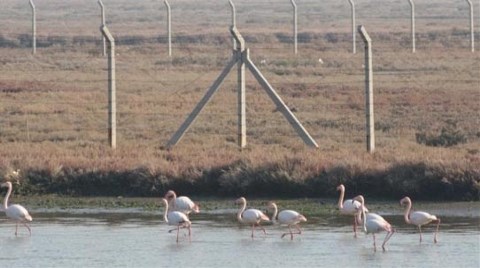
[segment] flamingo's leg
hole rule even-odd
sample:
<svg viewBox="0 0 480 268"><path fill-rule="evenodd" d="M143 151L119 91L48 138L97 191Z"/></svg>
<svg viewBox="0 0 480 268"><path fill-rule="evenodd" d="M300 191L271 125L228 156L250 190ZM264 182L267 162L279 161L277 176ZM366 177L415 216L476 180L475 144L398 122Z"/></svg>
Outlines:
<svg viewBox="0 0 480 268"><path fill-rule="evenodd" d="M18 222L16 222L16 225L15 236L17 236L18 230Z"/></svg>
<svg viewBox="0 0 480 268"><path fill-rule="evenodd" d="M263 231L266 236L267 234L265 228L259 224L258 225Z"/></svg>
<svg viewBox="0 0 480 268"><path fill-rule="evenodd" d="M422 241L422 236L421 225L418 226L418 227L420 235L420 244Z"/></svg>
<svg viewBox="0 0 480 268"><path fill-rule="evenodd" d="M253 240L254 236L255 224L253 224L252 227L252 231L251 236Z"/></svg>
<svg viewBox="0 0 480 268"><path fill-rule="evenodd" d="M298 234L302 234L302 232L299 225L297 223L295 226L298 231L297 235Z"/></svg>
<svg viewBox="0 0 480 268"><path fill-rule="evenodd" d="M31 237L31 229L28 225L27 223L23 223L26 228L28 229L30 235Z"/></svg>
<svg viewBox="0 0 480 268"><path fill-rule="evenodd" d="M436 231L434 237L434 243L437 243L437 235L439 228L439 227L441 220L439 219L437 219L437 224Z"/></svg>
<svg viewBox="0 0 480 268"><path fill-rule="evenodd" d="M382 245L382 248L384 252L385 250L385 245L394 233L395 231L396 230L392 228L390 232L388 232L386 236Z"/></svg>
<svg viewBox="0 0 480 268"><path fill-rule="evenodd" d="M354 215L353 232L354 230L354 238L357 238L357 222L356 215Z"/></svg>
<svg viewBox="0 0 480 268"><path fill-rule="evenodd" d="M376 240L375 233L372 233L373 237L373 240L374 252L376 252Z"/></svg>
<svg viewBox="0 0 480 268"><path fill-rule="evenodd" d="M191 242L191 226L189 223L188 228L189 241Z"/></svg>
<svg viewBox="0 0 480 268"><path fill-rule="evenodd" d="M178 244L179 238L179 233L180 225L177 225L177 234L176 241Z"/></svg>
<svg viewBox="0 0 480 268"><path fill-rule="evenodd" d="M291 238L291 240L293 240L293 236L291 228L291 225L288 225L289 231L290 232L284 233L282 234L281 238L282 238L288 234L290 234Z"/></svg>

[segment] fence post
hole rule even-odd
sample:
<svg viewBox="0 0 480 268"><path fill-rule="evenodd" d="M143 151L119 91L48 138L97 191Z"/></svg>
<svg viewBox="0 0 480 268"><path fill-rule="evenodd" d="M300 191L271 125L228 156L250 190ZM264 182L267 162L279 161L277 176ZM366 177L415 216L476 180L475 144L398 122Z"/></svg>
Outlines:
<svg viewBox="0 0 480 268"><path fill-rule="evenodd" d="M356 29L355 12L355 5L353 1L354 0L348 0L351 6L351 12L352 30L352 40L353 44L352 45L352 53L355 54L356 54Z"/></svg>
<svg viewBox="0 0 480 268"><path fill-rule="evenodd" d="M101 9L101 26L104 25L106 25L105 18L104 4L103 3L101 0L98 0L98 3ZM103 47L102 56L106 56L106 42L105 38L102 33L102 37Z"/></svg>
<svg viewBox="0 0 480 268"><path fill-rule="evenodd" d="M164 2L167 9L167 26L168 44L168 54L170 58L172 56L172 52L171 35L171 9L168 1L166 0Z"/></svg>
<svg viewBox="0 0 480 268"><path fill-rule="evenodd" d="M416 45L415 28L415 6L413 0L408 0L411 7L411 30L412 48L412 53L415 53L416 51Z"/></svg>
<svg viewBox="0 0 480 268"><path fill-rule="evenodd" d="M373 81L372 60L372 56L371 39L363 25L359 25L358 30L365 44L365 82L366 104L366 127L367 149L369 153L373 152L375 148L374 120L374 114L373 91Z"/></svg>
<svg viewBox="0 0 480 268"><path fill-rule="evenodd" d="M229 3L231 8L232 18L231 17L232 22L230 23L232 23L231 27L236 28L236 9L234 4L232 0L229 0ZM235 38L232 37L233 48L234 52L237 48L237 46Z"/></svg>
<svg viewBox="0 0 480 268"><path fill-rule="evenodd" d="M294 53L297 54L297 34L298 36L297 27L297 20L298 22L297 15L297 6L294 0L291 0L291 3L293 7L293 30L294 48Z"/></svg>
<svg viewBox="0 0 480 268"><path fill-rule="evenodd" d="M471 1L472 0L465 0L468 2L470 9L470 35L471 51L473 52L475 51L474 46L474 22L473 9L473 5Z"/></svg>
<svg viewBox="0 0 480 268"><path fill-rule="evenodd" d="M34 4L32 0L29 1L29 2L32 9L32 54L36 54L36 9Z"/></svg>
<svg viewBox="0 0 480 268"><path fill-rule="evenodd" d="M109 141L111 148L116 149L116 92L115 69L115 42L113 37L106 26L102 25L100 29L103 35L108 42L108 107L109 105L108 114L108 133Z"/></svg>
<svg viewBox="0 0 480 268"><path fill-rule="evenodd" d="M104 25L106 25L105 18L105 14L104 5L102 1L100 0L98 0L98 3L101 9L101 26ZM103 47L102 56L106 56L106 42L105 38L102 33L102 37Z"/></svg>

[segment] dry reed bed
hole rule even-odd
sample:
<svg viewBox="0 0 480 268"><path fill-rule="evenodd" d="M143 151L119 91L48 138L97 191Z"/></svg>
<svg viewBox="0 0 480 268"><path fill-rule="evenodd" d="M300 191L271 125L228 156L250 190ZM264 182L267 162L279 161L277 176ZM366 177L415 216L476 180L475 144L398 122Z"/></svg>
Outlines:
<svg viewBox="0 0 480 268"><path fill-rule="evenodd" d="M381 8L384 15L371 17L360 11L359 16L374 39L374 77L377 148L374 154L365 153L364 114L363 55L360 42L356 56L349 53L350 38L348 25L348 4L342 5L347 11L343 14L337 1L326 1L324 9L311 1L303 3L312 7L305 15L311 22L301 30L298 56L292 56L289 36L288 5L277 7L278 14L257 18L264 1L248 2L250 10L239 6L239 23L250 47L252 59L320 145L318 150L306 148L252 77L247 75L247 121L249 146L241 152L236 145L236 77L231 75L178 146L169 152L162 148L219 73L231 55L227 26L230 16L218 5L208 2L194 10L185 8L175 10L204 23L196 24L186 19L178 23L172 60L165 57L165 40L158 36L156 19L164 18L151 12L153 2L143 2L139 8L120 2L112 4L110 25L118 41L117 54L118 149L114 151L107 147L106 123L106 60L100 56L98 26L90 19L83 25L80 19L98 15L82 6L83 1L72 1L69 5L80 5L75 11L85 15L68 19L67 12L54 15L53 1L45 4L39 52L35 57L31 56L18 16L6 17L6 30L1 33L0 68L0 174L19 167L22 171L22 184L15 189L19 194L157 196L172 188L184 194L228 196L235 195L302 197L333 196L337 183L345 183L351 192L379 198L397 198L405 194L420 198L440 200L480 200L480 182L479 82L480 56L469 52L462 15L465 8L441 10L446 19L427 17L419 22L417 54L409 53L408 21L399 15L408 15L408 9ZM427 138L439 136L443 128L462 142L452 147L433 147L418 143L419 133ZM19 5L6 1L19 14L29 15ZM138 10L149 10L151 16L138 17ZM375 0L358 5L365 7L375 7ZM215 10L213 18L206 19L207 10ZM441 3L437 3L428 10L436 11ZM324 19L314 19L323 14Z"/></svg>

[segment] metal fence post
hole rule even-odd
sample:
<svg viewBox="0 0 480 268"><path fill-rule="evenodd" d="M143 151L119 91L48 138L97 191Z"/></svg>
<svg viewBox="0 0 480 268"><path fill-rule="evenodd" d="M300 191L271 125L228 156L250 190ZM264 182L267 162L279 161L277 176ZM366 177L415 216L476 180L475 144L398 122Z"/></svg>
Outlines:
<svg viewBox="0 0 480 268"><path fill-rule="evenodd" d="M293 7L293 30L294 48L294 53L297 54L297 34L298 36L297 27L297 20L298 22L297 15L297 6L294 0L291 0L291 3Z"/></svg>
<svg viewBox="0 0 480 268"><path fill-rule="evenodd" d="M415 53L416 51L416 45L415 28L415 6L413 0L408 0L411 7L411 31L412 49L412 53Z"/></svg>
<svg viewBox="0 0 480 268"><path fill-rule="evenodd" d="M168 54L170 58L172 55L172 50L171 33L171 9L168 1L166 0L164 2L167 9L167 26L168 50Z"/></svg>
<svg viewBox="0 0 480 268"><path fill-rule="evenodd" d="M234 4L232 0L229 0L229 3L231 8L232 18L231 17L232 22L230 23L232 23L231 27L236 28L236 9ZM234 50L238 49L237 48L237 46L235 38L232 37L233 49Z"/></svg>
<svg viewBox="0 0 480 268"><path fill-rule="evenodd" d="M373 81L372 60L372 56L371 39L363 25L359 25L358 30L365 44L365 82L366 104L366 128L367 148L368 152L373 152L375 148L374 118L373 88Z"/></svg>
<svg viewBox="0 0 480 268"><path fill-rule="evenodd" d="M353 1L354 0L348 0L351 6L351 13L352 31L352 53L355 54L356 54L356 29L355 12L355 5Z"/></svg>
<svg viewBox="0 0 480 268"><path fill-rule="evenodd" d="M473 52L475 51L474 46L474 22L473 9L473 5L471 1L469 0L465 0L468 2L470 9L470 35L471 51Z"/></svg>
<svg viewBox="0 0 480 268"><path fill-rule="evenodd" d="M105 14L104 5L102 1L100 0L98 0L98 4L100 5L101 11L101 26L106 25L105 18ZM102 35L103 48L102 55L102 56L106 56L106 41L104 36Z"/></svg>
<svg viewBox="0 0 480 268"><path fill-rule="evenodd" d="M32 9L32 54L36 54L36 9L34 4L32 0L29 1L29 2Z"/></svg>

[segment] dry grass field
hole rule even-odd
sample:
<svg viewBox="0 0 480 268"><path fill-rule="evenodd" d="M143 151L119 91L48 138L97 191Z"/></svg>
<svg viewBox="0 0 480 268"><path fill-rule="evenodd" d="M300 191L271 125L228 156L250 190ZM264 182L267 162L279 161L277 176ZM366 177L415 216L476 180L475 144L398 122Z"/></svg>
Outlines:
<svg viewBox="0 0 480 268"><path fill-rule="evenodd" d="M365 26L373 40L373 49L376 149L374 153L366 153L365 129L364 46L357 34L357 53L353 55L349 1L326 0L322 1L298 0L299 23L298 54L294 56L292 40L292 8L288 0L235 1L237 10L237 27L245 38L254 62L320 146L317 150L305 146L254 78L247 71L247 148L240 150L237 145L236 69L233 71L178 145L171 150L165 150L164 146L219 74L231 56L230 9L227 1L172 0L173 58L168 58L166 39L166 11L162 1L105 0L107 24L116 39L117 111L117 150L109 149L107 134L107 59L101 56L100 11L96 1L37 0L37 55L31 55L31 11L27 1L2 0L0 15L0 174L19 168L24 181L18 191L22 193L50 193L82 195L98 186L93 195L159 195L172 186L184 193L226 195L328 196L334 194L336 184L343 182L354 191L389 198L406 193L433 199L480 199L480 53L470 51L468 7L466 1L416 0L417 53L411 53L410 32L410 7L407 1L356 0L357 23ZM477 2L476 7L476 38L480 44Z"/></svg>

